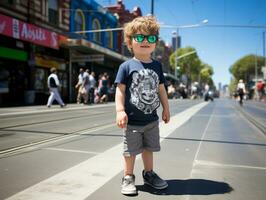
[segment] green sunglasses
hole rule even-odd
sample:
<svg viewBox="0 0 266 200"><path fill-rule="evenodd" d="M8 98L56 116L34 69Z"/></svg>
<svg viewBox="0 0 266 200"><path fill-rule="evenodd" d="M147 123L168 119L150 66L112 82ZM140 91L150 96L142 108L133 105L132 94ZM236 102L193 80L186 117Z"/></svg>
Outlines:
<svg viewBox="0 0 266 200"><path fill-rule="evenodd" d="M156 35L146 35L140 34L136 34L131 37L136 41L136 42L141 43L143 42L145 38L146 38L148 42L152 44L157 42L158 38L158 36Z"/></svg>

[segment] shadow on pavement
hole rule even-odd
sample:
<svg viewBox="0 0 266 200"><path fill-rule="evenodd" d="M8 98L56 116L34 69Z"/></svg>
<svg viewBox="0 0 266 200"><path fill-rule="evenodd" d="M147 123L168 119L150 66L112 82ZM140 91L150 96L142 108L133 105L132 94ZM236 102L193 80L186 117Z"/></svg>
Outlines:
<svg viewBox="0 0 266 200"><path fill-rule="evenodd" d="M138 185L136 186L139 191L148 192L152 194L159 195L205 195L220 194L229 193L234 190L233 189L230 185L224 182L220 182L202 179L191 179L187 180L167 180L168 186L168 188L163 190L157 190L150 187L146 185Z"/></svg>

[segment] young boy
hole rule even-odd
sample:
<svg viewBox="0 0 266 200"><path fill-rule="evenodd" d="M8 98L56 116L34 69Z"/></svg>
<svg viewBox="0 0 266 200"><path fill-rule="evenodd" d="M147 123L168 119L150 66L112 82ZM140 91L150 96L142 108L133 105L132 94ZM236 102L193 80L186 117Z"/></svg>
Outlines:
<svg viewBox="0 0 266 200"><path fill-rule="evenodd" d="M115 82L117 84L115 102L116 100L116 123L121 128L125 128L123 136L124 142L124 176L122 180L122 186L121 193L127 195L132 195L137 194L135 183L135 177L133 173L136 155L141 153L144 166L143 174L144 183L156 189L164 189L168 187L167 182L159 177L153 170L153 153L160 150L159 124L156 109L162 104L163 109L162 118L165 123L169 123L170 115L167 94L164 85L165 80L164 78L161 64L151 58L151 54L155 49L158 38L159 30L159 26L154 17L140 17L136 18L131 22L126 24L124 30L124 38L128 48L134 55L133 58L121 64L119 68Z"/></svg>

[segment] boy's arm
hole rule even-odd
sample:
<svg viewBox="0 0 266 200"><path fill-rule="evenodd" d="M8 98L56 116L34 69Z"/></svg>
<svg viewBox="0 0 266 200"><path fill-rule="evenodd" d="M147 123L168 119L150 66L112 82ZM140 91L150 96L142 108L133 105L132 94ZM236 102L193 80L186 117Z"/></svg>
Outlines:
<svg viewBox="0 0 266 200"><path fill-rule="evenodd" d="M115 102L116 104L116 122L119 128L125 128L128 121L128 119L127 115L125 111L125 94L126 86L123 84L118 84L116 88Z"/></svg>
<svg viewBox="0 0 266 200"><path fill-rule="evenodd" d="M162 104L163 110L162 114L162 118L165 123L168 123L170 120L170 113L169 108L168 99L164 84L160 84L159 87L159 96L161 104Z"/></svg>

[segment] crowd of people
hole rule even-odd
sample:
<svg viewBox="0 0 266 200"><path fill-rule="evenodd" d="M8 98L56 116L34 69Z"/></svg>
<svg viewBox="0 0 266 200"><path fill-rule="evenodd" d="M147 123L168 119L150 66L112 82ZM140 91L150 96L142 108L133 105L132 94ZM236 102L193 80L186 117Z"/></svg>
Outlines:
<svg viewBox="0 0 266 200"><path fill-rule="evenodd" d="M88 69L84 70L84 68L80 68L79 73L75 87L77 95L76 100L77 104L82 104L86 105L91 104L106 103L109 101L114 101L115 90L114 85L110 82L108 73L103 73L99 74L98 79L96 79L96 75L94 71L89 71ZM51 68L50 72L51 72L47 80L47 84L50 94L46 105L49 109L55 100L56 100L58 104L62 107L66 106L62 99L59 91L60 87L60 82L57 75L57 71L55 68Z"/></svg>
<svg viewBox="0 0 266 200"><path fill-rule="evenodd" d="M100 74L99 73L98 80L97 82L95 75L96 76L94 71L85 70L82 68L80 68L80 72L78 76L78 81L75 87L77 91L77 103L80 104L82 103L86 105L87 104L107 103L110 100L114 101L114 87L110 82L108 73L105 72Z"/></svg>
<svg viewBox="0 0 266 200"><path fill-rule="evenodd" d="M235 92L233 93L233 97L239 101L241 105L243 102L243 100L252 99L250 100L262 101L266 101L266 85L263 79L259 79L252 87L246 87L248 86L244 83L243 79L240 79L238 82Z"/></svg>
<svg viewBox="0 0 266 200"><path fill-rule="evenodd" d="M210 87L207 83L203 85L201 85L197 82L193 82L190 87L188 87L184 84L182 82L178 85L177 85L173 83L169 83L167 87L167 92L169 100L170 99L175 99L179 98L184 99L188 98L193 99L199 99L204 98L209 95L212 91ZM213 93L212 95L214 95Z"/></svg>
<svg viewBox="0 0 266 200"><path fill-rule="evenodd" d="M76 100L77 104L83 103L84 105L91 104L106 103L109 101L114 101L115 97L115 88L109 79L109 75L105 72L100 74L97 79L94 71L85 70L81 67L79 70L78 80L75 86L77 96ZM210 95L211 90L208 84L202 86L197 82L193 82L189 88L181 82L179 85L169 82L166 87L167 94L169 99L175 99L179 98L184 99L188 98L193 99L199 99L208 97L212 97L207 99L213 100L214 94ZM252 99L260 101L266 101L266 85L262 79L258 80L256 84L251 88L247 89L242 79L240 79L237 85L234 97L239 101L241 105L245 99ZM60 83L57 75L57 71L55 68L51 68L51 73L48 78L47 83L50 93L47 103L47 107L50 108L55 99L61 107L65 107L66 105L63 101L60 95L59 91Z"/></svg>

